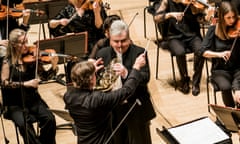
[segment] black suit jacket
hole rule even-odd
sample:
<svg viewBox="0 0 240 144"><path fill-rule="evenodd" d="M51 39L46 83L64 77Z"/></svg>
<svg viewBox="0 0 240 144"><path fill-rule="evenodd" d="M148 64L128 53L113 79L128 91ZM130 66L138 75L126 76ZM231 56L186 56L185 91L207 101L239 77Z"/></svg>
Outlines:
<svg viewBox="0 0 240 144"><path fill-rule="evenodd" d="M150 79L150 72L148 59L146 56L147 60L146 65L140 70L141 74L141 78L140 83L135 92L128 100L128 103L122 104L117 107L116 110L120 119L125 115L137 98L141 101L141 105L136 105L132 112L128 115L127 122L132 123L130 122L134 122L137 118L137 120L143 122L147 122L152 119L156 116L153 106L150 99L150 93L149 93L147 85ZM134 64L136 59L140 54L144 52L144 49L140 47L133 44L130 44L130 45L127 51L122 55L123 65L128 69L128 73L130 73L132 69L133 64ZM106 66L110 63L112 59L116 57L116 53L114 52L113 48L109 47L107 47L98 51L96 55L96 58L103 58L104 64L104 66ZM125 80L122 79L122 82L125 83Z"/></svg>

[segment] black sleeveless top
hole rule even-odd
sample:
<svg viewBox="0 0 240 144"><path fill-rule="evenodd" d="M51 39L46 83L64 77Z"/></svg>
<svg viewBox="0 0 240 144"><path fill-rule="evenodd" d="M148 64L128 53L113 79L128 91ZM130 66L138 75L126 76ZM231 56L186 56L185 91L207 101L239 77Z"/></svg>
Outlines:
<svg viewBox="0 0 240 144"><path fill-rule="evenodd" d="M21 87L14 88L4 87L2 88L2 92L4 105L9 106L18 106L22 107L24 101L26 107L30 107L34 105L40 101L41 99L41 98L36 88L28 87L23 87L23 86ZM27 67L25 72L22 72L18 70L17 66L13 65L11 65L10 68L10 78L11 78L13 82L22 82L30 80L35 78L35 65L27 65Z"/></svg>

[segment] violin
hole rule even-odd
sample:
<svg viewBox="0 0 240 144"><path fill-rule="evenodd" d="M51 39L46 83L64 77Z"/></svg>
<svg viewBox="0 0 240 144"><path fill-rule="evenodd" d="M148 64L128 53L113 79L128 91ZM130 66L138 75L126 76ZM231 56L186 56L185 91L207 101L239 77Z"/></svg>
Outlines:
<svg viewBox="0 0 240 144"><path fill-rule="evenodd" d="M37 51L37 47L35 46L31 46L30 45L29 50L27 54L23 56L23 62L28 63L36 62L37 58L39 56L38 60L40 60L42 62L47 63L51 62L51 57L56 55L53 55L57 52L53 49L46 49L42 51L41 52L40 50L38 55L36 54Z"/></svg>
<svg viewBox="0 0 240 144"><path fill-rule="evenodd" d="M87 10L93 10L93 3L96 2L100 4L101 6L103 4L102 0L86 0L81 6L82 9ZM106 2L103 6L104 8L109 9L110 9L110 5L107 3Z"/></svg>
<svg viewBox="0 0 240 144"><path fill-rule="evenodd" d="M64 57L71 60L76 60L77 58L76 56L72 56L63 54L55 53L57 52L53 49L47 49L39 51L39 53L37 56L37 48L34 44L34 46L30 46L27 54L23 56L23 62L28 63L36 62L38 56L38 60L44 63L50 63L52 58L53 57L55 56L60 57Z"/></svg>
<svg viewBox="0 0 240 144"><path fill-rule="evenodd" d="M202 0L178 0L180 1L177 0L177 2L181 3L185 5L192 5L196 8L199 9L203 9L207 7L209 7L209 5L205 2Z"/></svg>
<svg viewBox="0 0 240 144"><path fill-rule="evenodd" d="M31 11L29 12L35 13L39 15L41 15L45 14L45 12L40 10L24 9L23 5L18 5L14 8L8 8L8 6L2 5L0 7L0 20L2 20L6 18L8 16L15 18L19 18L23 16L23 11L26 10Z"/></svg>
<svg viewBox="0 0 240 144"><path fill-rule="evenodd" d="M239 36L240 30L240 19L238 19L235 25L233 26L235 27L230 28L228 31L228 36L232 38L237 37Z"/></svg>

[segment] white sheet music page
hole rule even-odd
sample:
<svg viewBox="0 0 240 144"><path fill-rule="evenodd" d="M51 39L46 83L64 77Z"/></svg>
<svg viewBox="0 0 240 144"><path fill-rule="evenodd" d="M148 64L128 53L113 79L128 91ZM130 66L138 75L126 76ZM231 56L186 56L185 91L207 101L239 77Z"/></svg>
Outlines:
<svg viewBox="0 0 240 144"><path fill-rule="evenodd" d="M225 140L229 139L229 136L224 133L214 122L207 117L202 119L178 126L173 128L169 128L168 130L172 136L174 136L177 141L181 144L213 144Z"/></svg>

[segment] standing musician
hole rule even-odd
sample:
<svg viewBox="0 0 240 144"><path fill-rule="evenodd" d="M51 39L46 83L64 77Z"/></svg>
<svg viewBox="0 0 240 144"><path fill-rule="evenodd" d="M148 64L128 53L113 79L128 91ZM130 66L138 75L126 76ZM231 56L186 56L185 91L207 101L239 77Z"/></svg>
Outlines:
<svg viewBox="0 0 240 144"><path fill-rule="evenodd" d="M2 84L1 84L3 100L3 103L6 108L6 112L5 117L11 120L19 127L20 133L22 135L25 144L55 144L56 127L56 123L55 118L51 111L48 108L47 104L43 100L40 95L38 91L38 86L39 82L36 75L37 70L41 77L46 76L52 73L55 73L57 67L58 59L56 56L51 59L52 68L45 72L41 63L37 63L38 57L33 61L31 62L25 59L29 51L28 43L28 39L24 30L19 29L15 29L11 31L9 37L9 41L7 49L7 53L3 61L1 76ZM40 136L37 137L32 124L33 120L32 118L36 119L37 122L39 122L40 132Z"/></svg>
<svg viewBox="0 0 240 144"><path fill-rule="evenodd" d="M113 111L113 128L116 128L123 119L123 118L137 99L141 100L141 105L135 106L128 116L126 120L122 123L120 127L114 135L114 143L118 144L151 144L150 126L150 122L156 115L152 103L150 99L150 94L148 90L147 84L150 79L150 73L147 55L146 56L146 65L140 69L141 79L140 84L135 91L133 95L120 105L117 106ZM127 79L130 75L129 75L133 69L134 61L140 54L144 52L144 48L142 48L133 44L130 38L129 30L127 24L121 20L115 20L111 25L109 32L110 47L103 48L98 51L96 55L97 58L103 58L104 66L106 67L120 54L122 61L122 63L113 69L116 72L120 75L120 80L124 86Z"/></svg>
<svg viewBox="0 0 240 144"><path fill-rule="evenodd" d="M176 59L181 78L179 90L185 94L189 93L190 89L189 83L190 79L188 75L186 59L186 50L191 48L191 51L196 52L200 47L202 39L200 32L200 25L198 21L198 17L202 17L202 13L196 13L196 9L191 1L191 0L187 4L180 2L183 0L162 0L162 1L158 9L154 18L157 23L168 22L168 27L163 29L168 29L167 35L167 39L170 52L174 55L176 55ZM200 82L202 73L202 69L204 64L204 59L194 54L194 74L192 80L192 95L197 96L200 92ZM194 7L193 10L192 12L192 7ZM205 7L203 6L201 9Z"/></svg>
<svg viewBox="0 0 240 144"><path fill-rule="evenodd" d="M69 88L64 96L64 100L66 107L69 111L71 116L72 116L77 127L78 144L111 144L113 143L112 139L109 140L110 136L112 132L112 126L111 115L112 109L122 102L127 98L131 96L134 92L141 80L141 71L140 69L144 66L146 62L145 58L145 54L141 54L134 61L131 72L122 88L115 91L109 92L102 92L94 90L94 86L96 85L96 76L95 74L98 69L103 67L101 65L97 65L101 62L101 59L97 60L95 64L89 61L84 61L76 64L73 68L71 73L71 77L73 82L73 88Z"/></svg>
<svg viewBox="0 0 240 144"><path fill-rule="evenodd" d="M212 67L211 72L212 78L212 82L216 84L221 91L224 104L229 107L235 107L235 103L240 103L240 63L239 59L240 53L239 46L240 48L239 31L240 28L238 14L237 10L234 5L232 5L228 2L222 2L218 10L218 22L216 25L209 27L208 31L205 38L203 40L201 48L199 51L199 55L208 58L212 58ZM233 91L233 96L231 95Z"/></svg>
<svg viewBox="0 0 240 144"><path fill-rule="evenodd" d="M102 29L102 25L107 15L106 14L105 10L101 1L94 1L92 4L92 0L69 0L69 4L57 14L55 18L49 21L49 26L50 32L54 37L64 35L68 33L74 33L86 31L88 32L88 52L90 53L95 43L100 39L104 37L104 33Z"/></svg>

